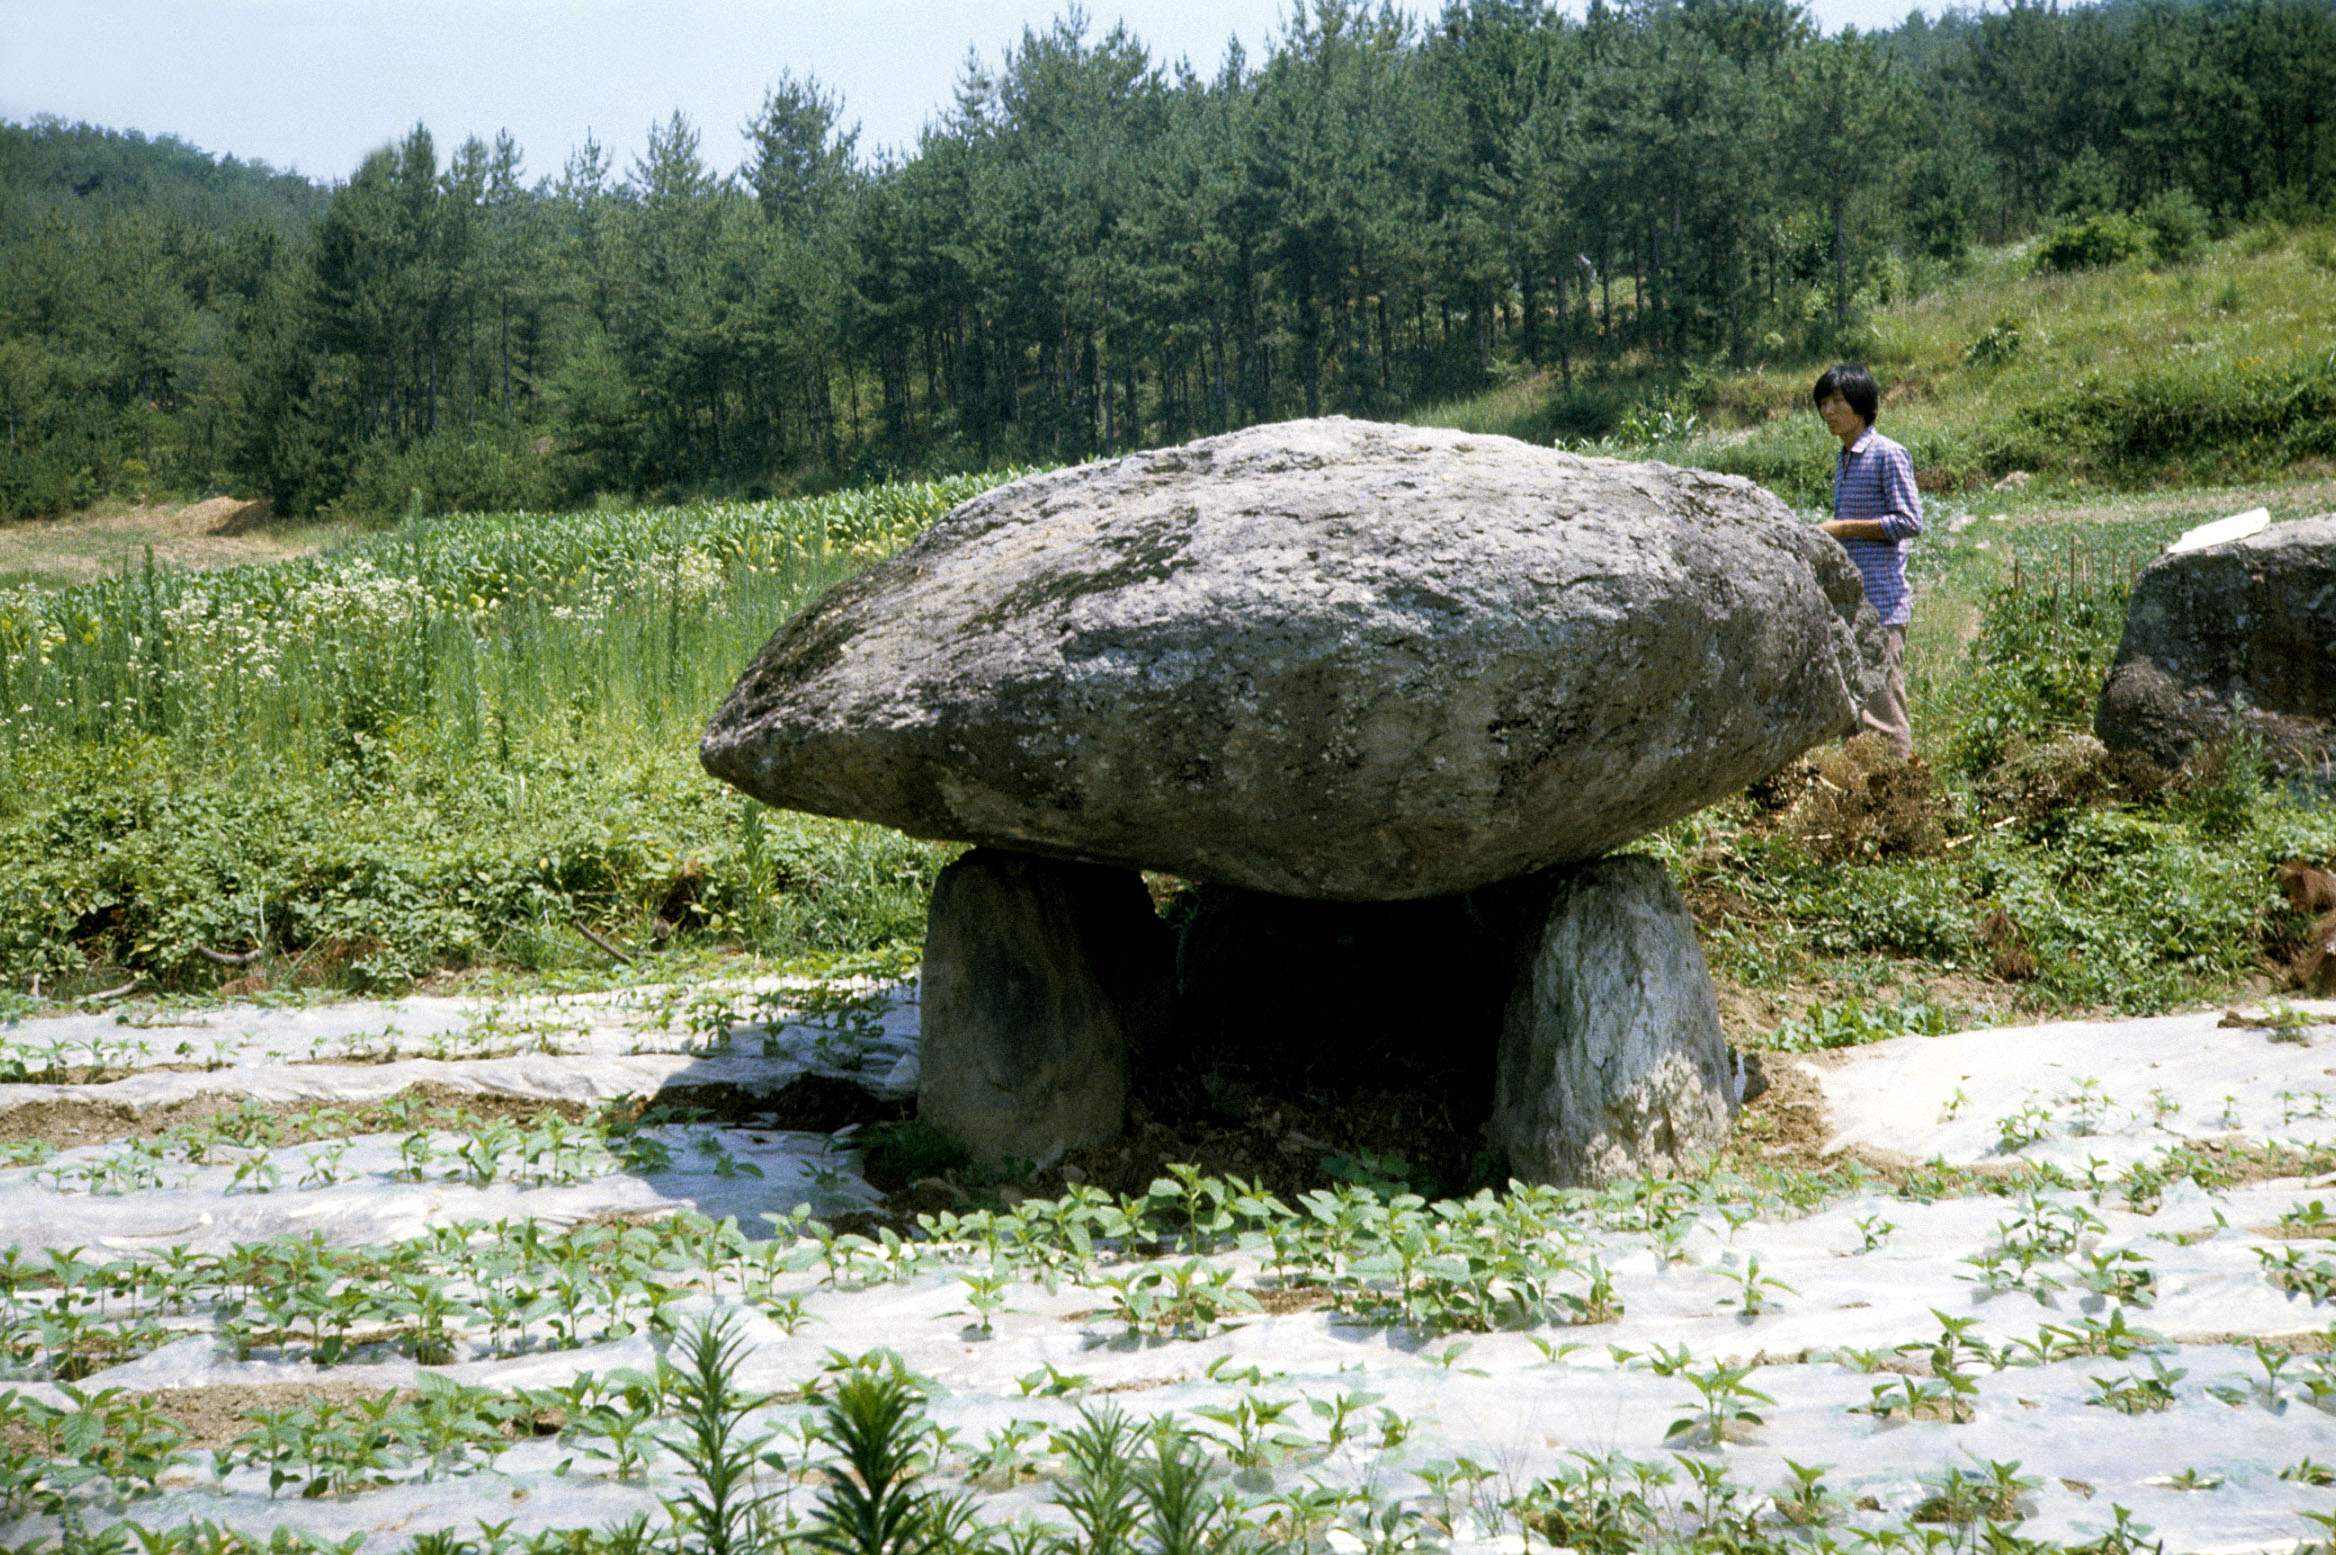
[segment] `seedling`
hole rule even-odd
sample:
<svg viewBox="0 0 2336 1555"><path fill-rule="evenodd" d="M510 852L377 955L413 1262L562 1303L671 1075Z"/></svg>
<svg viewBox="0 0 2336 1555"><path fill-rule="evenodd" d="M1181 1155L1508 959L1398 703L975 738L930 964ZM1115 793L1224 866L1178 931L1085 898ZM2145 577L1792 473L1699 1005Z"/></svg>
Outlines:
<svg viewBox="0 0 2336 1555"><path fill-rule="evenodd" d="M2040 1487L2040 1479L2018 1474L2019 1462L1988 1462L1985 1475L1969 1474L1951 1465L1941 1477L1928 1481L1935 1489L1910 1515L1915 1523L1974 1524L1983 1518L1995 1522L2016 1522L2028 1514L2025 1504L2028 1493Z"/></svg>
<svg viewBox="0 0 2336 1555"><path fill-rule="evenodd" d="M2148 1356L2149 1374L2132 1373L2122 1376L2091 1376L2091 1380L2099 1391L2085 1403L2109 1408L2130 1415L2161 1411L2177 1402L2176 1384L2186 1375L2186 1368L2168 1368L2163 1360Z"/></svg>
<svg viewBox="0 0 2336 1555"><path fill-rule="evenodd" d="M967 1328L985 1338L993 1336L993 1318L1005 1310L1006 1292L1012 1281L993 1266L992 1270L959 1272L955 1277L967 1288L966 1306L942 1315L947 1316L965 1315L969 1310L978 1320Z"/></svg>
<svg viewBox="0 0 2336 1555"><path fill-rule="evenodd" d="M2336 1484L2336 1466L2319 1463L2307 1455L2295 1463L2282 1468L2278 1478L2316 1487L2325 1487Z"/></svg>
<svg viewBox="0 0 2336 1555"><path fill-rule="evenodd" d="M1032 1444L1044 1440L1047 1428L1040 1422L1017 1420L988 1432L983 1448L969 1454L967 1459L968 1477L985 1488L1000 1490L1011 1488L1025 1479L1038 1477L1040 1454L1031 1450Z"/></svg>
<svg viewBox="0 0 2336 1555"><path fill-rule="evenodd" d="M1065 1457L1068 1470L1053 1497L1069 1516L1080 1534L1082 1548L1093 1550L1125 1550L1133 1548L1140 1494L1136 1483L1133 1447L1137 1432L1117 1406L1081 1407L1077 1425L1054 1436L1053 1447ZM878 1547L863 1545L859 1555L882 1555Z"/></svg>
<svg viewBox="0 0 2336 1555"><path fill-rule="evenodd" d="M279 1186L281 1181L281 1171L271 1160L269 1151L264 1147L247 1155L235 1165L229 1192L244 1191L256 1193L267 1193Z"/></svg>
<svg viewBox="0 0 2336 1555"><path fill-rule="evenodd" d="M2093 1252L2082 1255L2085 1266L2079 1271L2079 1281L2087 1289L2126 1304L2147 1308L2154 1302L2157 1276L2139 1252L2129 1248L2105 1253Z"/></svg>
<svg viewBox="0 0 2336 1555"><path fill-rule="evenodd" d="M1846 1503L1824 1486L1824 1476L1833 1465L1806 1466L1786 1458L1789 1482L1771 1495L1771 1503L1780 1517L1793 1526L1801 1528L1822 1527L1838 1518L1846 1508Z"/></svg>
<svg viewBox="0 0 2336 1555"><path fill-rule="evenodd" d="M1365 1406L1378 1401L1380 1395L1371 1393L1340 1393L1332 1399L1309 1398L1307 1402L1310 1410L1325 1423L1327 1447L1334 1452L1357 1434L1355 1418Z"/></svg>
<svg viewBox="0 0 2336 1555"><path fill-rule="evenodd" d="M1740 1437L1763 1423L1762 1417L1748 1407L1749 1402L1773 1404L1773 1397L1748 1386L1744 1380L1759 1368L1757 1364L1735 1367L1717 1365L1705 1371L1684 1373L1702 1401L1696 1412L1674 1421L1665 1433L1665 1442L1718 1447L1732 1436Z"/></svg>
<svg viewBox="0 0 2336 1555"><path fill-rule="evenodd" d="M350 1147L347 1139L311 1151L306 1158L306 1168L299 1182L301 1188L329 1187L341 1181L340 1163Z"/></svg>
<svg viewBox="0 0 2336 1555"><path fill-rule="evenodd" d="M1085 1374L1070 1374L1060 1371L1051 1362L1042 1362L1040 1369L1019 1377L1018 1383L1022 1396L1060 1397L1075 1393L1088 1385L1092 1378Z"/></svg>
<svg viewBox="0 0 2336 1555"><path fill-rule="evenodd" d="M2290 1294L2307 1296L2315 1306L2336 1297L2336 1262L2324 1257L2307 1257L2302 1249L2290 1245L2274 1253L2271 1249L2259 1247L2252 1249L2262 1264L2265 1279L2274 1287Z"/></svg>
<svg viewBox="0 0 2336 1555"><path fill-rule="evenodd" d="M2051 1111L2031 1099L2013 1113L1999 1119L1996 1123L2000 1153L2011 1154L2049 1137L2053 1120Z"/></svg>
<svg viewBox="0 0 2336 1555"><path fill-rule="evenodd" d="M1766 1308L1770 1292L1775 1291L1798 1295L1794 1287L1777 1278L1762 1274L1758 1255L1753 1255L1741 1271L1721 1271L1723 1275L1736 1281L1739 1294L1721 1299L1720 1305L1740 1305L1743 1315L1748 1318L1755 1318Z"/></svg>
<svg viewBox="0 0 2336 1555"><path fill-rule="evenodd" d="M1205 1406L1194 1412L1224 1429L1219 1438L1229 1462L1242 1469L1262 1469L1279 1457L1307 1446L1307 1439L1284 1426L1285 1417L1296 1407L1297 1400L1267 1401L1248 1393L1231 1406Z"/></svg>
<svg viewBox="0 0 2336 1555"><path fill-rule="evenodd" d="M1908 1376L1873 1386L1867 1404L1849 1406L1849 1412L1868 1414L1882 1422L1896 1417L1911 1420L1943 1420L1953 1423L1966 1423L1970 1417L1968 1404L1946 1385Z"/></svg>
<svg viewBox="0 0 2336 1555"><path fill-rule="evenodd" d="M2059 1098L2067 1108L2071 1134L2081 1137L2092 1135L2100 1131L2114 1105L2104 1092L2098 1079L2090 1076L2077 1078L2071 1091Z"/></svg>
<svg viewBox="0 0 2336 1555"><path fill-rule="evenodd" d="M845 1378L825 1415L825 1436L838 1450L838 1458L826 1466L827 1483L812 1521L808 1542L829 1555L884 1555L888 1552L921 1550L937 1544L959 1510L942 1498L916 1486L932 1462L935 1434L919 1408L921 1401L899 1373L861 1370ZM768 1549L773 1542L766 1537L745 1548ZM709 1545L707 1555L731 1555Z"/></svg>

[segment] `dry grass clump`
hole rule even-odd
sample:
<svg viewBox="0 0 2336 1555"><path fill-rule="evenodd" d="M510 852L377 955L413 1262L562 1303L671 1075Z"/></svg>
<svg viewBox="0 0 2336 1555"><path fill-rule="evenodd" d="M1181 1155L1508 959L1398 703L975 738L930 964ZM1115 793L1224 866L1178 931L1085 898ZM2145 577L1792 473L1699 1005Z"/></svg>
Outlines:
<svg viewBox="0 0 2336 1555"><path fill-rule="evenodd" d="M2024 828L2033 828L2057 813L2122 801L2145 801L2160 795L2175 779L2139 752L2111 752L2091 733L2077 733L2038 743L2014 742L2000 762L1979 777L1974 793L1987 811L2010 816ZM2219 781L2222 769L2218 764L2202 781Z"/></svg>
<svg viewBox="0 0 2336 1555"><path fill-rule="evenodd" d="M1807 761L1806 785L1779 818L1777 830L1800 841L1816 859L1828 863L1898 856L1927 857L1944 848L1949 801L1920 755L1902 759L1879 734L1864 733Z"/></svg>
<svg viewBox="0 0 2336 1555"><path fill-rule="evenodd" d="M2326 869L2298 859L2280 866L2276 878L2292 912L2311 919L2309 928L2287 958L2293 981L2315 997L2336 997L2336 871L2336 862Z"/></svg>
<svg viewBox="0 0 2336 1555"><path fill-rule="evenodd" d="M1992 970L1997 977L2008 982L2023 982L2033 979L2039 971L2038 962L2026 943L2024 933L2008 912L1998 908L1985 915L1974 928L1974 937L1989 956Z"/></svg>

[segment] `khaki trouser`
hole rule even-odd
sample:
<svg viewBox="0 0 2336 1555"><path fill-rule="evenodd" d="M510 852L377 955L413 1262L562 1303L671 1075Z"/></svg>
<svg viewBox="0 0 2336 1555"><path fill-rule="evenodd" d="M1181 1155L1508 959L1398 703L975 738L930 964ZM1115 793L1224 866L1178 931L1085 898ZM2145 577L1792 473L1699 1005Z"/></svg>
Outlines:
<svg viewBox="0 0 2336 1555"><path fill-rule="evenodd" d="M1861 711L1861 720L1864 728L1881 734L1891 742L1901 757L1911 757L1913 749L1904 677L1905 626L1885 626L1885 675L1881 686Z"/></svg>

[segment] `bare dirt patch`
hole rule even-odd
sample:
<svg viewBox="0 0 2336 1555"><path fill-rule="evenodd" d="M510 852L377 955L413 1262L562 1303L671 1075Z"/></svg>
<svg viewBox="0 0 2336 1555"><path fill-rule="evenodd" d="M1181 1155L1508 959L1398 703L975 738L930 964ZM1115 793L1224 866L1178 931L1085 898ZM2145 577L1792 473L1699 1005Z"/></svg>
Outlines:
<svg viewBox="0 0 2336 1555"><path fill-rule="evenodd" d="M43 1140L61 1149L153 1138L231 1118L257 1131L265 1119L270 1147L285 1147L360 1133L403 1131L416 1127L463 1130L498 1121L528 1124L554 1114L571 1123L582 1121L592 1109L574 1100L472 1090L425 1082L383 1099L342 1106L306 1100L263 1104L230 1092L204 1092L144 1108L104 1098L69 1097L0 1103L0 1144ZM907 1109L848 1082L805 1074L776 1090L762 1093L731 1084L666 1086L626 1111L629 1120L653 1111L686 1119L830 1134L850 1124L897 1120Z"/></svg>
<svg viewBox="0 0 2336 1555"><path fill-rule="evenodd" d="M0 578L21 574L51 585L76 583L142 566L149 547L157 565L201 569L265 563L310 554L348 535L342 526L283 524L269 517L266 503L221 497L186 504L144 504L0 525Z"/></svg>
<svg viewBox="0 0 2336 1555"><path fill-rule="evenodd" d="M421 1396L415 1390L346 1382L321 1381L260 1384L215 1384L159 1390L145 1395L160 1413L187 1434L181 1449L204 1450L230 1446L250 1428L255 1415L323 1401L341 1405L375 1401L388 1393L400 1401L411 1401Z"/></svg>
<svg viewBox="0 0 2336 1555"><path fill-rule="evenodd" d="M342 1108L310 1101L256 1104L248 1097L226 1092L206 1092L141 1109L122 1101L72 1097L34 1100L0 1108L0 1143L42 1140L66 1148L159 1137L181 1128L198 1127L229 1117L241 1119L263 1115L276 1126L271 1144L285 1146L391 1127L390 1107L399 1102L420 1103L415 1119L434 1127L456 1127L498 1119L523 1122L554 1112L571 1121L581 1120L586 1110L575 1102L488 1092L471 1092L435 1084L410 1087L395 1098Z"/></svg>
<svg viewBox="0 0 2336 1555"><path fill-rule="evenodd" d="M1821 1083L1810 1067L1816 1055L1767 1054L1763 1070L1769 1088L1744 1106L1728 1146L1730 1152L1749 1163L1817 1169L1835 1163L1823 1150L1832 1133Z"/></svg>

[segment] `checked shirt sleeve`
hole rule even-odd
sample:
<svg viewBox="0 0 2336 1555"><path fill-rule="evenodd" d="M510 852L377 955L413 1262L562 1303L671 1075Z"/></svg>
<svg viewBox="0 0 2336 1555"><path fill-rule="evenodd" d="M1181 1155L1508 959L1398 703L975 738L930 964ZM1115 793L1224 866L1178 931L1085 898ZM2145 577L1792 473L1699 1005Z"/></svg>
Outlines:
<svg viewBox="0 0 2336 1555"><path fill-rule="evenodd" d="M1870 516L1882 523L1890 541L1903 541L1920 535L1924 528L1921 501L1909 455L1902 447L1892 446L1881 450L1880 468L1881 510Z"/></svg>

